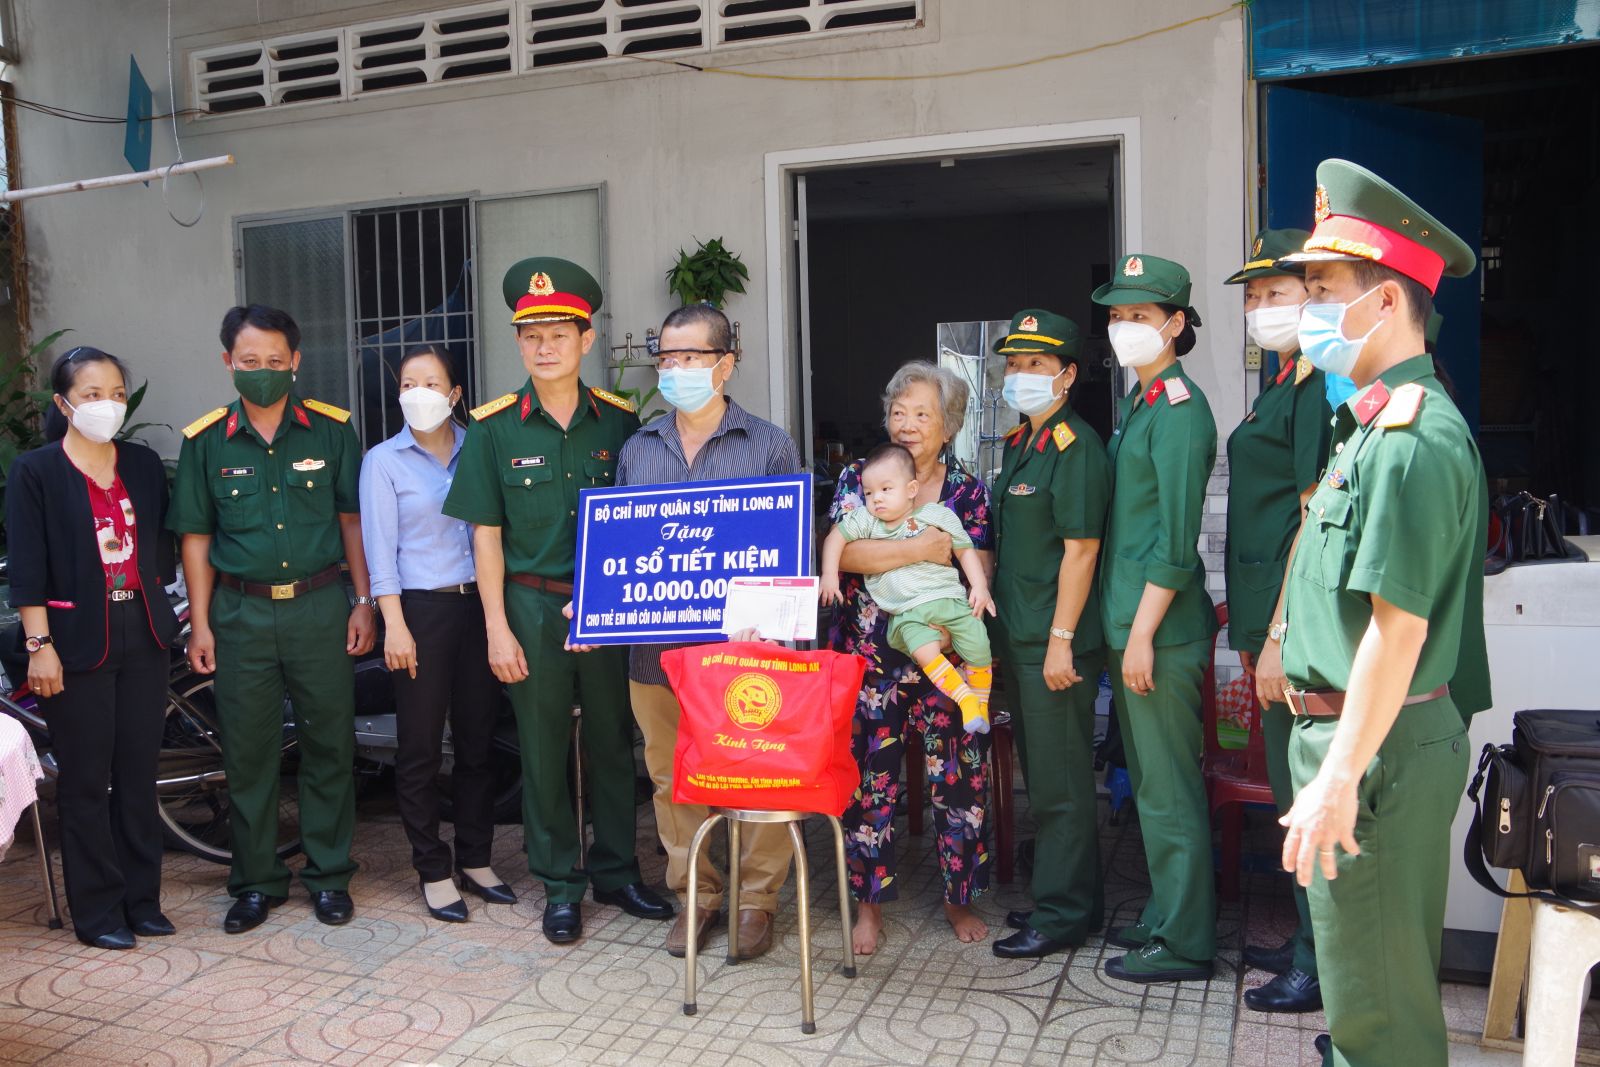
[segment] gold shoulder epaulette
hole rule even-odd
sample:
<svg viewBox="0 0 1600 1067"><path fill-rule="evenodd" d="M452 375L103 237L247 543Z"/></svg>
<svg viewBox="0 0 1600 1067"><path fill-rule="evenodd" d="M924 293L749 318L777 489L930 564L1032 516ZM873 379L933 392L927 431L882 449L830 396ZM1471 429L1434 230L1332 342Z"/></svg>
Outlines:
<svg viewBox="0 0 1600 1067"><path fill-rule="evenodd" d="M343 424L351 418L351 411L314 399L306 399L302 401L304 407Z"/></svg>
<svg viewBox="0 0 1600 1067"><path fill-rule="evenodd" d="M597 398L630 413L635 412L635 406L627 399L602 389L591 387L591 393Z"/></svg>
<svg viewBox="0 0 1600 1067"><path fill-rule="evenodd" d="M227 412L227 406L215 408L186 426L181 431L185 437L191 439L195 437L201 432L221 419Z"/></svg>
<svg viewBox="0 0 1600 1067"><path fill-rule="evenodd" d="M1415 381L1401 386L1396 389L1379 415L1377 422L1381 428L1397 428L1410 425L1415 419L1425 394L1424 388Z"/></svg>
<svg viewBox="0 0 1600 1067"><path fill-rule="evenodd" d="M508 393L470 410L470 415L475 420L480 421L510 406L516 402L518 393Z"/></svg>
<svg viewBox="0 0 1600 1067"><path fill-rule="evenodd" d="M1063 451L1076 440L1076 433L1065 423L1058 423L1052 431L1052 437L1059 452Z"/></svg>
<svg viewBox="0 0 1600 1067"><path fill-rule="evenodd" d="M1307 356L1301 355L1296 360L1294 383L1298 386L1313 374L1314 366Z"/></svg>

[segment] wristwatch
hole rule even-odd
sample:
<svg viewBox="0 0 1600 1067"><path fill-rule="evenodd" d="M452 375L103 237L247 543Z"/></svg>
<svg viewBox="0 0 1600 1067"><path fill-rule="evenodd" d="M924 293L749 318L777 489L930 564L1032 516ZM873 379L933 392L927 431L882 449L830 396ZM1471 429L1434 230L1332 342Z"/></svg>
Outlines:
<svg viewBox="0 0 1600 1067"><path fill-rule="evenodd" d="M1281 643L1287 631L1287 622L1275 622L1270 625L1268 632L1269 639L1275 642Z"/></svg>
<svg viewBox="0 0 1600 1067"><path fill-rule="evenodd" d="M1049 631L1050 636L1056 638L1070 642L1075 638L1075 631L1061 627L1051 627Z"/></svg>
<svg viewBox="0 0 1600 1067"><path fill-rule="evenodd" d="M24 643L27 652L31 654L37 652L45 646L53 644L53 639L51 635L47 634L39 636L27 636Z"/></svg>
<svg viewBox="0 0 1600 1067"><path fill-rule="evenodd" d="M375 608L376 602L375 598L371 596L356 595L353 599L354 606L360 606L364 605L370 608Z"/></svg>

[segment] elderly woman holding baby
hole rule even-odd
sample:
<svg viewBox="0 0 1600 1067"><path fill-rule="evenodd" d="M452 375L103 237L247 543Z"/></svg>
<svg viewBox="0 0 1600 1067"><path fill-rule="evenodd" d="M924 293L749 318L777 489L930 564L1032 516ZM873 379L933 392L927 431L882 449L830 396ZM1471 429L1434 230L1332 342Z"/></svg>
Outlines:
<svg viewBox="0 0 1600 1067"><path fill-rule="evenodd" d="M990 735L966 732L959 709L924 678L915 663L887 642L888 615L871 598L862 575L877 574L919 561L952 564L951 536L932 527L905 541L855 540L845 546L840 566L842 603L830 636L831 648L864 657L868 665L856 707L852 747L863 776L858 796L844 817L850 885L860 904L852 938L857 954L874 952L883 928L882 904L897 897L894 818L908 727L921 733L925 750L925 768L933 806L947 917L961 942L984 940L989 930L970 905L987 888L991 858L984 837ZM980 479L949 457L947 447L963 425L968 399L967 385L954 373L926 362L910 362L895 372L884 393L885 426L890 440L908 449L916 465L917 505L939 503L956 513L987 571L993 572L989 492ZM847 511L863 506L860 460L841 473L829 517L836 524ZM909 787L920 788L913 758L907 765Z"/></svg>

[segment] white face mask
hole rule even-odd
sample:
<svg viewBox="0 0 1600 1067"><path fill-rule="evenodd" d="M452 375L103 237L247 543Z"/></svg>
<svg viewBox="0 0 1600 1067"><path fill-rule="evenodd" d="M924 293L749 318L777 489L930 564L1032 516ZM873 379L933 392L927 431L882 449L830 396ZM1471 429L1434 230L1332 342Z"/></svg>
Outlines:
<svg viewBox="0 0 1600 1067"><path fill-rule="evenodd" d="M429 432L440 426L449 416L453 406L448 397L430 388L419 386L400 393L399 403L406 422L414 432Z"/></svg>
<svg viewBox="0 0 1600 1067"><path fill-rule="evenodd" d="M72 411L70 422L85 438L94 443L105 443L111 441L122 427L126 416L127 404L112 400L100 400L87 402L79 406L74 406L63 397L63 400Z"/></svg>
<svg viewBox="0 0 1600 1067"><path fill-rule="evenodd" d="M1301 305L1296 304L1256 308L1245 314L1247 332L1254 343L1266 350L1277 352L1291 351L1298 348L1298 333Z"/></svg>
<svg viewBox="0 0 1600 1067"><path fill-rule="evenodd" d="M1111 323L1108 327L1108 338L1121 367L1137 368L1155 362L1170 342L1160 334L1172 320L1170 316L1160 327L1153 327L1146 324L1123 321Z"/></svg>

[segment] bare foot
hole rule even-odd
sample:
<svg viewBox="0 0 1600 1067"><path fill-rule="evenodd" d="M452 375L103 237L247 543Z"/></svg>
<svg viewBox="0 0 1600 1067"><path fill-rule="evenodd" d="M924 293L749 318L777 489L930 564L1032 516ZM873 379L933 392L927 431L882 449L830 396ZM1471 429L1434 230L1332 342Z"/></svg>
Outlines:
<svg viewBox="0 0 1600 1067"><path fill-rule="evenodd" d="M989 931L988 927L969 906L953 904L946 902L944 906L947 918L951 925L958 940L964 943L973 943L986 939Z"/></svg>
<svg viewBox="0 0 1600 1067"><path fill-rule="evenodd" d="M852 946L855 955L868 956L874 953L882 935L882 905L863 902L859 905L857 918L852 931Z"/></svg>

